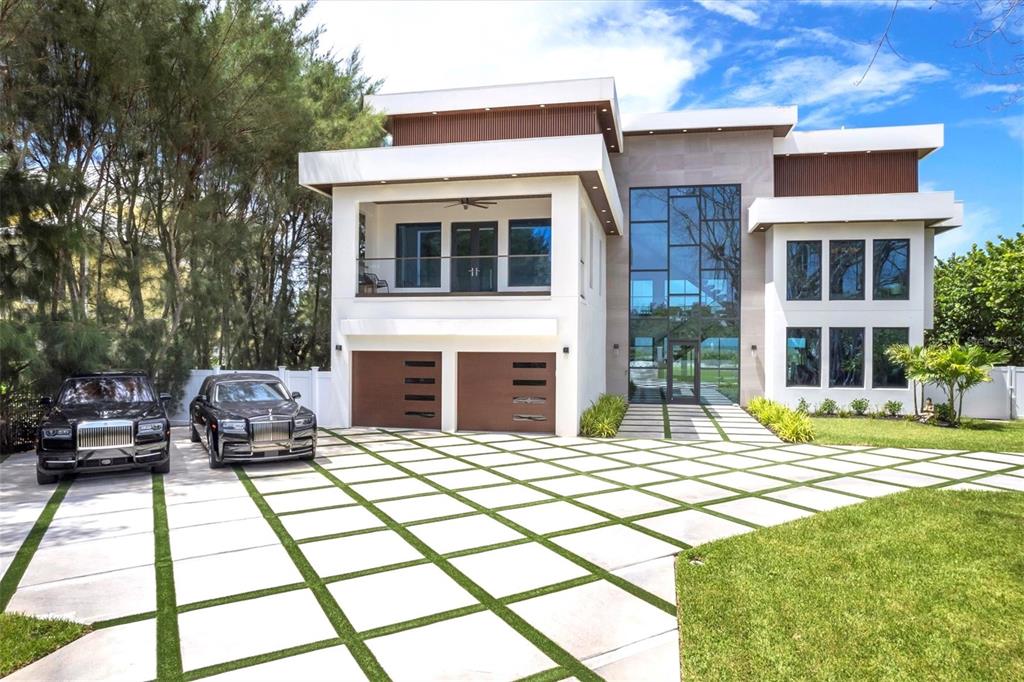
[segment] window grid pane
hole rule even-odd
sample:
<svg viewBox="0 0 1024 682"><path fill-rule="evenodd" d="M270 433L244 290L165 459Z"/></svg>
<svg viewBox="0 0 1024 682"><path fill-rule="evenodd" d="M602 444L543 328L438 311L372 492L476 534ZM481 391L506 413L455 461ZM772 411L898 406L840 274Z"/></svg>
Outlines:
<svg viewBox="0 0 1024 682"><path fill-rule="evenodd" d="M799 386L820 387L821 383L820 372L820 343L821 329L812 327L801 327L797 328L787 328L786 347L786 386Z"/></svg>
<svg viewBox="0 0 1024 682"><path fill-rule="evenodd" d="M873 296L875 300L909 300L909 239L873 240L874 271Z"/></svg>
<svg viewBox="0 0 1024 682"><path fill-rule="evenodd" d="M821 300L821 241L787 241L787 300Z"/></svg>
<svg viewBox="0 0 1024 682"><path fill-rule="evenodd" d="M833 240L829 242L830 258L830 300L864 300L864 282L865 244L864 240Z"/></svg>
<svg viewBox="0 0 1024 682"><path fill-rule="evenodd" d="M908 384L904 369L892 363L886 355L885 351L894 344L909 344L909 328L887 328L877 327L872 330L872 387L877 388L907 388Z"/></svg>
<svg viewBox="0 0 1024 682"><path fill-rule="evenodd" d="M830 377L829 386L834 387L864 387L863 371L864 359L864 328L855 328L835 327L829 329L830 343Z"/></svg>

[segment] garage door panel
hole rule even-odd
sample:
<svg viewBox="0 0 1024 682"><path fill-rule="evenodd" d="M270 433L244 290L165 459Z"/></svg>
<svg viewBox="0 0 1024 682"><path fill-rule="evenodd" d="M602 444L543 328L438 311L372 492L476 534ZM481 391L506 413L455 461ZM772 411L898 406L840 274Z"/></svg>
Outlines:
<svg viewBox="0 0 1024 682"><path fill-rule="evenodd" d="M458 428L462 430L481 430L552 433L555 427L555 353L458 353Z"/></svg>
<svg viewBox="0 0 1024 682"><path fill-rule="evenodd" d="M441 352L355 351L352 355L352 385L353 425L362 426L406 427L428 429L441 429Z"/></svg>

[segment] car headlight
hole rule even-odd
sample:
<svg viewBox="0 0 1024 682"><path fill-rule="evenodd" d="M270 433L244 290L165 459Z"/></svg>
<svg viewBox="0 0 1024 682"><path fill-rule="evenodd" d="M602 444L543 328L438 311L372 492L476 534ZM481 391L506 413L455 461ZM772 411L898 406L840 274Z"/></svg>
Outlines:
<svg viewBox="0 0 1024 682"><path fill-rule="evenodd" d="M295 418L295 427L309 427L313 425L315 418L313 415L307 415L305 416L300 416Z"/></svg>
<svg viewBox="0 0 1024 682"><path fill-rule="evenodd" d="M237 420L227 420L225 421L220 421L218 425L223 433L242 434L246 433L246 425L245 421Z"/></svg>
<svg viewBox="0 0 1024 682"><path fill-rule="evenodd" d="M151 435L158 435L163 433L165 425L163 420L155 420L151 421L146 421L138 423L137 432L138 436Z"/></svg>
<svg viewBox="0 0 1024 682"><path fill-rule="evenodd" d="M56 439L71 438L72 430L70 427L43 427L42 432L43 438L50 439Z"/></svg>

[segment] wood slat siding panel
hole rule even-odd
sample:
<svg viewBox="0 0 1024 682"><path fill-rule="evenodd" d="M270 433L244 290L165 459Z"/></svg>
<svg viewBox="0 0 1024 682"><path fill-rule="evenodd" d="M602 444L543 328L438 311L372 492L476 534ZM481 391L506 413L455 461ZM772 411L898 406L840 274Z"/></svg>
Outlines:
<svg viewBox="0 0 1024 682"><path fill-rule="evenodd" d="M555 428L555 353L528 353L458 352L458 368L457 429L465 430L553 433ZM540 422L523 418L528 416L541 417Z"/></svg>
<svg viewBox="0 0 1024 682"><path fill-rule="evenodd" d="M428 429L441 429L441 352L354 351L352 355L352 422L354 426L401 427ZM421 413L433 413L427 417ZM433 383L422 383L423 379ZM415 399L421 396L428 399Z"/></svg>
<svg viewBox="0 0 1024 682"><path fill-rule="evenodd" d="M599 133L598 107L592 104L522 109L506 109L493 111L441 113L437 115L396 116L390 122L394 146L500 140L590 134Z"/></svg>
<svg viewBox="0 0 1024 682"><path fill-rule="evenodd" d="M774 160L775 197L918 192L918 159L916 150L889 152L800 155L790 156L776 156Z"/></svg>

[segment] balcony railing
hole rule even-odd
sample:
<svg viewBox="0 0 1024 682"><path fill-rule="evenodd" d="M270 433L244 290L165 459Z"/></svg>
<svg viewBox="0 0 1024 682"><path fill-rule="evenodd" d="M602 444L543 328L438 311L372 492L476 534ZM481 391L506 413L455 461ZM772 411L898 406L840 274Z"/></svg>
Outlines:
<svg viewBox="0 0 1024 682"><path fill-rule="evenodd" d="M495 255L397 257L393 258L364 258L359 260L358 296L536 295L550 293L551 269L551 254L521 255Z"/></svg>

